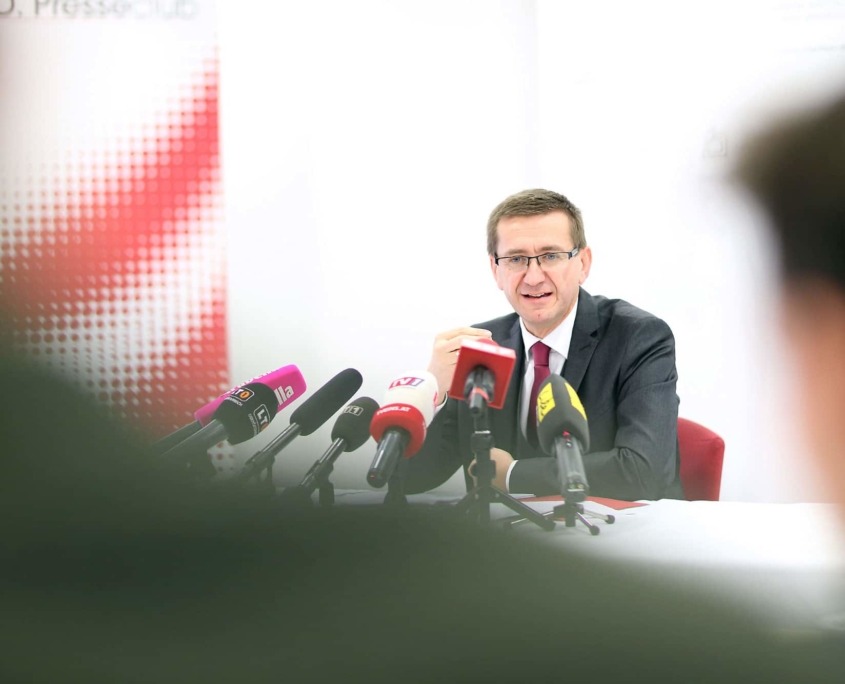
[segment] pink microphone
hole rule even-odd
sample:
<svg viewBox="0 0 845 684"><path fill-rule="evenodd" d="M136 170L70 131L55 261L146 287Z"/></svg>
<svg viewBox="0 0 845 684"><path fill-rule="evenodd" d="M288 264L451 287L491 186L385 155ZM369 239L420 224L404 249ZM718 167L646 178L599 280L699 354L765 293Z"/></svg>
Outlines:
<svg viewBox="0 0 845 684"><path fill-rule="evenodd" d="M153 444L151 448L153 452L160 455L168 451L205 428L214 420L216 411L234 391L251 383L259 383L272 390L278 403L272 418L282 409L305 392L306 384L298 368L294 365L287 365L273 371L252 379L227 391L194 412L195 421L185 425Z"/></svg>
<svg viewBox="0 0 845 684"><path fill-rule="evenodd" d="M274 391L279 402L277 412L280 411L306 391L306 382L296 365L287 365L265 374L248 380L244 385L254 382L262 383ZM215 412L220 405L231 392L242 385L238 385L194 412L195 419L203 426L207 425L213 418Z"/></svg>

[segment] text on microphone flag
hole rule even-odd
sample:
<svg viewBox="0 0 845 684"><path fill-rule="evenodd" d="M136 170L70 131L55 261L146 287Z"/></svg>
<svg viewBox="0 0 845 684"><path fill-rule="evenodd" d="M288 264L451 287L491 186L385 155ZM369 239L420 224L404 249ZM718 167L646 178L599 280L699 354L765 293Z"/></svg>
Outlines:
<svg viewBox="0 0 845 684"><path fill-rule="evenodd" d="M269 424L272 418L266 405L262 404L252 411L249 419L256 432L263 431ZM225 400L238 406L242 406L255 396L255 391L247 387L241 387L231 390Z"/></svg>
<svg viewBox="0 0 845 684"><path fill-rule="evenodd" d="M426 380L423 378L410 376L406 377L398 378L391 382L388 389L391 389L395 387L408 386L415 387L420 385Z"/></svg>
<svg viewBox="0 0 845 684"><path fill-rule="evenodd" d="M253 411L250 418L255 433L261 432L268 427L271 421L269 410L263 403Z"/></svg>
<svg viewBox="0 0 845 684"><path fill-rule="evenodd" d="M378 412L381 415L386 415L392 413L406 413L415 412L419 413L419 410L413 406L405 404L394 404L380 408Z"/></svg>
<svg viewBox="0 0 845 684"><path fill-rule="evenodd" d="M248 400L254 395L254 391L246 387L239 387L241 388L236 388L229 392L229 398L239 405Z"/></svg>
<svg viewBox="0 0 845 684"><path fill-rule="evenodd" d="M275 390L275 392L281 406L284 402L294 396L295 392L292 386L287 386L283 388L280 387Z"/></svg>
<svg viewBox="0 0 845 684"><path fill-rule="evenodd" d="M544 385L538 394L537 399L537 423L541 422L548 413L554 409L555 405L553 389L551 383Z"/></svg>

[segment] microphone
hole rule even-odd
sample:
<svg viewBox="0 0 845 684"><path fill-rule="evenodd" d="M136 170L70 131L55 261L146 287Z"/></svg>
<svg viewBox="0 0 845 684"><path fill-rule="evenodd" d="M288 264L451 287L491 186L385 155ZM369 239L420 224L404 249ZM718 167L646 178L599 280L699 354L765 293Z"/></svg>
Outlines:
<svg viewBox="0 0 845 684"><path fill-rule="evenodd" d="M357 370L349 368L337 374L319 389L291 414L290 425L279 435L246 461L240 472L234 478L236 482L245 482L253 476L272 464L276 455L295 438L300 435L308 436L321 426L352 397L362 384L363 378Z"/></svg>
<svg viewBox="0 0 845 684"><path fill-rule="evenodd" d="M392 475L401 456L409 459L420 449L425 439L427 427L433 417L438 388L436 378L429 371L412 371L392 381L386 393L382 407L375 413L370 424L370 433L378 443L376 453L367 475L367 481L372 487L382 488Z"/></svg>
<svg viewBox="0 0 845 684"><path fill-rule="evenodd" d="M255 378L250 379L248 383L257 382L267 386L275 392L278 402L278 411L280 411L305 392L306 388L305 380L296 365L290 364ZM197 422L204 426L212 419L215 411L225 398L228 392L195 411L194 416Z"/></svg>
<svg viewBox="0 0 845 684"><path fill-rule="evenodd" d="M152 446L153 453L162 454L208 425L213 420L215 411L231 392L240 387L247 384L258 382L274 390L278 401L278 412L305 392L306 384L300 370L294 365L286 365L263 375L253 378L242 384L227 391L194 412L195 421L187 424L157 441Z"/></svg>
<svg viewBox="0 0 845 684"><path fill-rule="evenodd" d="M275 391L262 383L254 382L232 390L225 396L216 409L211 420L207 424L189 437L159 456L160 460L164 462L184 459L209 448L225 439L234 445L250 439L266 428L278 411L278 402Z"/></svg>
<svg viewBox="0 0 845 684"><path fill-rule="evenodd" d="M492 340L473 339L463 341L459 350L456 368L448 395L456 399L467 401L471 413L475 416L480 415L485 406L498 409L503 406L512 373L516 360L516 353L511 349L502 347Z"/></svg>
<svg viewBox="0 0 845 684"><path fill-rule="evenodd" d="M578 502L585 500L589 491L589 487L583 464L582 451L589 450L589 429L585 410L575 390L560 376L552 374L540 386L537 402L537 435L539 444L545 453L556 457L561 494L565 499Z"/></svg>
<svg viewBox="0 0 845 684"><path fill-rule="evenodd" d="M332 443L328 450L311 466L299 485L282 491L283 498L292 498L296 500L309 501L311 495L326 479L332 472L334 463L341 453L354 451L363 445L370 437L370 423L379 406L377 402L369 397L359 397L344 408L336 421L331 433Z"/></svg>

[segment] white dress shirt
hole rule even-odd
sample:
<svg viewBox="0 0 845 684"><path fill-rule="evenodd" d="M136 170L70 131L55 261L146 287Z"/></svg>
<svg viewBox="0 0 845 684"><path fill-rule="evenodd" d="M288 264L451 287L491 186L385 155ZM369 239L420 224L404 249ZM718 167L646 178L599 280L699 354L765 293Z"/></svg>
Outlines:
<svg viewBox="0 0 845 684"><path fill-rule="evenodd" d="M567 357L573 332L575 318L577 311L577 300L576 304L562 323L541 340L527 330L521 317L519 322L525 349L524 372L520 396L519 423L522 434L526 436L526 430L531 390L533 385L534 377L534 367L531 348L537 341L541 341L550 348L549 361L550 374L556 374L560 375ZM516 461L510 465L505 479L509 490L509 478Z"/></svg>

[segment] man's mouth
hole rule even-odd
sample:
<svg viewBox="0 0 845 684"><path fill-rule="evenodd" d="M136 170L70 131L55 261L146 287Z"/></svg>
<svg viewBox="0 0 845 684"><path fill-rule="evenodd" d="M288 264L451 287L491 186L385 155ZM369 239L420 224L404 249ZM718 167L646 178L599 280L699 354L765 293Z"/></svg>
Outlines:
<svg viewBox="0 0 845 684"><path fill-rule="evenodd" d="M528 293L524 293L523 296L532 299L541 299L550 296L551 293L545 292L541 293L534 294Z"/></svg>

